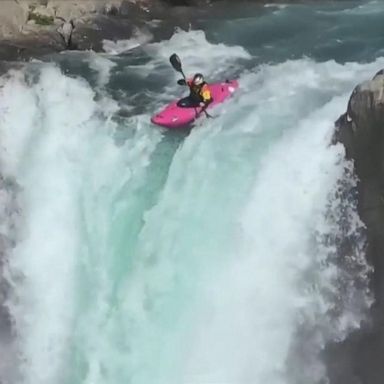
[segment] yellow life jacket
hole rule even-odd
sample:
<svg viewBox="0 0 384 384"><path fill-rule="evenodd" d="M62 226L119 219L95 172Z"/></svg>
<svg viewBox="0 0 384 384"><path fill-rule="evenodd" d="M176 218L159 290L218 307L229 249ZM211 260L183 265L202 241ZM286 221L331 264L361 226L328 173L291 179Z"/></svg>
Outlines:
<svg viewBox="0 0 384 384"><path fill-rule="evenodd" d="M209 101L212 97L209 88L208 84L204 82L203 84L199 85L194 85L192 81L189 82L191 92L201 97L202 101L205 102Z"/></svg>

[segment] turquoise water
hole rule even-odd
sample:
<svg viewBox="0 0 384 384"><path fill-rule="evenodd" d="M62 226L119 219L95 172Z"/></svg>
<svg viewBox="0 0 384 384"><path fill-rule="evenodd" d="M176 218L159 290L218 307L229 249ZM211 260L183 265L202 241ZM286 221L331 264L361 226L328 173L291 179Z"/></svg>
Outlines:
<svg viewBox="0 0 384 384"><path fill-rule="evenodd" d="M232 14L223 9L220 16L213 12L197 15L188 31L176 30L170 38L115 54L71 53L51 57L51 62L30 64L1 78L0 101L1 166L3 174L19 182L17 226L4 219L3 232L18 239L10 255L7 277L12 286L8 306L14 321L14 360L1 373L9 382L51 384L158 384L325 383L327 373L319 355L327 341L341 340L360 325L371 302L363 250L364 239L353 196L354 180L349 174L352 165L344 161L342 146L329 146L335 121L344 110L355 83L369 78L383 66L380 20L384 7L378 2L361 3L347 2L323 6L299 5L243 8ZM191 131L169 131L150 125L149 117L170 100L183 95L167 59L175 51L181 56L186 72L203 71L211 81L238 76L241 86L234 99L215 110L216 119L199 121ZM355 253L340 261L337 245L341 238L356 242Z"/></svg>

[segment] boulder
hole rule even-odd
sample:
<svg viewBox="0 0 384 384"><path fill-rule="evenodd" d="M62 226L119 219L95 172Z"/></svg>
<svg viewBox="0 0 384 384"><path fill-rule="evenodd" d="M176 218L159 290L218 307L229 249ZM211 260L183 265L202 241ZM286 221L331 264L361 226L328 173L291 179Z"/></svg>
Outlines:
<svg viewBox="0 0 384 384"><path fill-rule="evenodd" d="M358 331L344 342L329 347L329 351L333 354L329 361L349 360L346 364L350 369L349 375L338 365L331 370L331 383L351 383L352 376L357 383L381 384L384 371L381 358L384 354L384 71L379 71L372 79L364 82L355 87L348 103L347 110L335 123L336 127L334 142L340 142L344 145L346 152L346 157L354 161L355 171L359 179L358 188L358 206L359 214L366 226L368 243L367 254L367 259L374 268L371 285L375 298L375 302L371 310L371 322L370 327Z"/></svg>
<svg viewBox="0 0 384 384"><path fill-rule="evenodd" d="M18 3L13 0L1 0L0 23L0 36L7 38L11 37L20 33L28 18L28 7L23 3Z"/></svg>
<svg viewBox="0 0 384 384"><path fill-rule="evenodd" d="M361 176L365 176L369 173L379 171L375 168L381 165L379 159L375 158L374 154L380 156L377 139L381 138L382 124L384 120L384 76L382 71L376 74L372 80L366 81L356 87L351 95L346 113L340 117L336 124L337 128L336 135L336 139L340 141L345 145L347 152L347 156L356 160ZM359 168L364 166L364 170ZM368 160L369 164L365 164Z"/></svg>
<svg viewBox="0 0 384 384"><path fill-rule="evenodd" d="M360 214L370 231L382 237L384 246L384 75L381 70L370 80L358 85L354 90L350 98L346 112L340 117L336 123L335 141L339 141L344 144L347 157L354 160L355 170L360 181L359 186L359 203Z"/></svg>

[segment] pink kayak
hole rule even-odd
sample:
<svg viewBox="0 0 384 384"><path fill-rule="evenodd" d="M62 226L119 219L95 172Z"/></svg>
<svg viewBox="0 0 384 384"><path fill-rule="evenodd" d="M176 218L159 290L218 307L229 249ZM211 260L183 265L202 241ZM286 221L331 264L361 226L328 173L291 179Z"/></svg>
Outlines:
<svg viewBox="0 0 384 384"><path fill-rule="evenodd" d="M202 107L180 107L177 105L178 101L174 101L157 114L151 118L151 122L157 125L169 128L177 128L189 125L197 118L198 118L202 110ZM225 101L239 86L237 80L233 80L220 83L209 84L209 88L211 92L213 100L206 110L208 110Z"/></svg>

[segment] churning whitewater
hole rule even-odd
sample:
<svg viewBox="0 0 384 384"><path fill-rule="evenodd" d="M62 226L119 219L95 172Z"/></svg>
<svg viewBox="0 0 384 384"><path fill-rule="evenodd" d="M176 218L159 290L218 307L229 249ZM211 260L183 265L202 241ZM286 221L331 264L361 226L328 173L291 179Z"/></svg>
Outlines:
<svg viewBox="0 0 384 384"><path fill-rule="evenodd" d="M331 144L335 120L344 109L352 88L384 65L382 58L368 64L319 62L306 57L265 64L245 47L209 42L203 30L176 31L171 39L145 45L140 51L145 59L139 60L133 55L119 56L119 47L132 48L129 43L117 43L107 55L91 53L68 53L50 63L31 63L2 75L0 89L1 174L13 187L1 191L4 201L16 200L15 213L3 212L3 232L13 241L3 273L9 284L6 304L12 320L13 339L7 344L8 360L0 364L3 383L38 384L246 384L326 383L327 373L320 354L329 340L340 340L359 327L372 300L368 287L369 266L364 262L364 227L357 214L353 164L345 162L343 146ZM167 59L176 51L190 74L203 69L206 77L214 80L239 76L240 89L232 100L215 109L215 119L200 120L191 132L166 131L150 124L150 116L167 102L182 95ZM80 63L65 70L67 62Z"/></svg>

